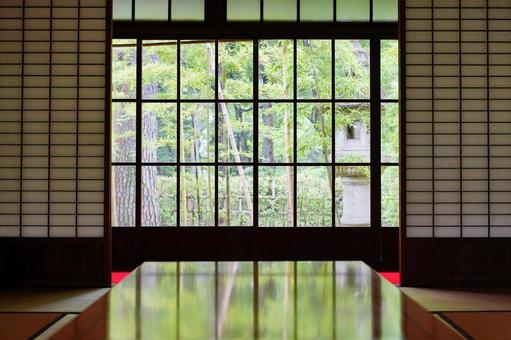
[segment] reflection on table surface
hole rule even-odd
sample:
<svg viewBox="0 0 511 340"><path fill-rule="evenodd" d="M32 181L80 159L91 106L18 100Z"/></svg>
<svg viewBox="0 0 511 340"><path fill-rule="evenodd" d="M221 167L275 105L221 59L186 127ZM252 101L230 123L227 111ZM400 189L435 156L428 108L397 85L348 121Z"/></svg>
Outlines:
<svg viewBox="0 0 511 340"><path fill-rule="evenodd" d="M146 262L57 334L57 338L170 339L307 339L437 338L456 339L461 338L441 321L424 310L362 262L324 262Z"/></svg>

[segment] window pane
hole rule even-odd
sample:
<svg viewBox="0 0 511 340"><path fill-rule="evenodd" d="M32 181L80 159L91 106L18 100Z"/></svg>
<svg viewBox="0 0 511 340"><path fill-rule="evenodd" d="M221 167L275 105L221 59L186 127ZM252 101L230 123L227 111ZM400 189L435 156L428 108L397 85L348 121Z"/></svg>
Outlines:
<svg viewBox="0 0 511 340"><path fill-rule="evenodd" d="M296 319L297 333L300 339L330 339L334 338L332 335L334 316L334 292L331 262L303 262L301 261L297 263L297 277L296 282L297 298L296 302L297 306L297 311L307 311L310 313L298 313ZM338 339L345 338L339 334ZM354 339L351 335L344 337ZM341 302L346 304L346 301Z"/></svg>
<svg viewBox="0 0 511 340"><path fill-rule="evenodd" d="M336 169L335 188L336 222L336 226L357 227L370 227L370 194L371 190L370 185L370 166L338 166Z"/></svg>
<svg viewBox="0 0 511 340"><path fill-rule="evenodd" d="M286 227L293 226L293 220L294 180L293 167L289 166L259 166L259 188L258 192L259 198L259 226L268 227Z"/></svg>
<svg viewBox="0 0 511 340"><path fill-rule="evenodd" d="M332 207L331 196L332 192L331 167L327 166L318 167L306 166L299 166L297 169L297 212L298 226L307 227L325 227L332 226L331 215L332 217Z"/></svg>
<svg viewBox="0 0 511 340"><path fill-rule="evenodd" d="M357 103L350 102L346 103L336 103L335 124L336 128L335 143L336 162L355 163L366 162L370 162L370 105L367 103Z"/></svg>
<svg viewBox="0 0 511 340"><path fill-rule="evenodd" d="M220 226L253 226L253 167L249 166L221 166L218 170L219 179L218 208L219 217L218 222Z"/></svg>
<svg viewBox="0 0 511 340"><path fill-rule="evenodd" d="M373 0L373 21L398 21L398 0Z"/></svg>
<svg viewBox="0 0 511 340"><path fill-rule="evenodd" d="M112 166L112 186L111 190L112 198L111 202L112 226L119 226L126 227L135 226L135 211L136 197L135 193L136 189L135 172L135 166Z"/></svg>
<svg viewBox="0 0 511 340"><path fill-rule="evenodd" d="M293 103L260 103L259 114L259 152L260 162L267 163L289 163L293 161Z"/></svg>
<svg viewBox="0 0 511 340"><path fill-rule="evenodd" d="M177 200L176 193L177 190L176 185L177 180L176 171L176 167L172 166L145 166L142 170L142 226L176 226L176 204Z"/></svg>
<svg viewBox="0 0 511 340"><path fill-rule="evenodd" d="M162 162L175 162L177 158L176 156L177 142L177 127L176 104L172 103L143 103L142 135L142 161L147 163Z"/></svg>
<svg viewBox="0 0 511 340"><path fill-rule="evenodd" d="M214 226L215 202L214 194L215 190L215 171L214 166L183 166L181 169L181 181L180 204L181 208L180 219L182 226Z"/></svg>
<svg viewBox="0 0 511 340"><path fill-rule="evenodd" d="M112 56L112 98L117 99L136 98L136 40L121 39L123 40L118 39L113 41Z"/></svg>
<svg viewBox="0 0 511 340"><path fill-rule="evenodd" d="M399 103L383 103L381 111L381 162L399 162L399 132L398 128L399 124Z"/></svg>
<svg viewBox="0 0 511 340"><path fill-rule="evenodd" d="M293 98L293 40L262 40L259 44L259 98L289 99Z"/></svg>
<svg viewBox="0 0 511 340"><path fill-rule="evenodd" d="M203 43L198 43L187 41L181 43L181 97L184 99L211 99L215 98L215 46L213 42Z"/></svg>
<svg viewBox="0 0 511 340"><path fill-rule="evenodd" d="M142 97L145 99L175 99L177 94L177 50L176 41L143 41L143 48Z"/></svg>
<svg viewBox="0 0 511 340"><path fill-rule="evenodd" d="M300 0L300 21L333 21L333 0Z"/></svg>
<svg viewBox="0 0 511 340"><path fill-rule="evenodd" d="M260 0L227 0L227 21L260 21Z"/></svg>
<svg viewBox="0 0 511 340"><path fill-rule="evenodd" d="M135 0L135 20L168 20L168 0Z"/></svg>
<svg viewBox="0 0 511 340"><path fill-rule="evenodd" d="M382 85L381 93L383 99L397 99L399 96L399 66L398 61L399 59L398 40L381 40L381 87Z"/></svg>
<svg viewBox="0 0 511 340"><path fill-rule="evenodd" d="M112 105L112 112L113 116L112 123L112 162L135 162L136 158L136 103L128 103L114 102Z"/></svg>
<svg viewBox="0 0 511 340"><path fill-rule="evenodd" d="M214 154L215 136L215 107L213 103L182 103L181 106L181 160L185 162L215 162Z"/></svg>
<svg viewBox="0 0 511 340"><path fill-rule="evenodd" d="M332 80L332 54L331 56L332 42L329 40L297 40L297 82L298 98L303 98L307 99L314 98L328 99L332 98L331 86Z"/></svg>
<svg viewBox="0 0 511 340"><path fill-rule="evenodd" d="M335 67L335 75L336 97L347 99L365 99L369 98L370 88L370 77L369 64L370 60L369 49L369 40L336 40L335 45L335 52L336 56Z"/></svg>
<svg viewBox="0 0 511 340"><path fill-rule="evenodd" d="M171 11L172 21L204 21L204 0L172 0L172 6Z"/></svg>
<svg viewBox="0 0 511 340"><path fill-rule="evenodd" d="M297 152L298 162L327 163L331 161L331 146L332 145L331 134L332 128L331 103L297 103Z"/></svg>
<svg viewBox="0 0 511 340"><path fill-rule="evenodd" d="M218 115L219 119L218 134L218 158L220 162L236 163L243 162L252 162L253 148L253 103L218 103L219 111Z"/></svg>
<svg viewBox="0 0 511 340"><path fill-rule="evenodd" d="M260 339L281 339L285 333L289 339L296 339L294 323L294 298L295 294L294 271L293 262L287 261L285 262L258 262L259 268L259 278L258 282L259 292L259 333Z"/></svg>
<svg viewBox="0 0 511 340"><path fill-rule="evenodd" d="M252 42L219 42L219 99L251 99L253 96L253 46Z"/></svg>
<svg viewBox="0 0 511 340"><path fill-rule="evenodd" d="M382 226L386 226L397 227L399 224L399 168L396 166L383 166L381 172L381 210Z"/></svg>
<svg viewBox="0 0 511 340"><path fill-rule="evenodd" d="M113 0L113 20L131 20L132 10L132 1L130 0Z"/></svg>
<svg viewBox="0 0 511 340"><path fill-rule="evenodd" d="M297 17L297 7L296 0L264 0L264 11L263 16L265 21L296 21Z"/></svg>
<svg viewBox="0 0 511 340"><path fill-rule="evenodd" d="M337 21L369 21L370 17L370 0L337 0Z"/></svg>

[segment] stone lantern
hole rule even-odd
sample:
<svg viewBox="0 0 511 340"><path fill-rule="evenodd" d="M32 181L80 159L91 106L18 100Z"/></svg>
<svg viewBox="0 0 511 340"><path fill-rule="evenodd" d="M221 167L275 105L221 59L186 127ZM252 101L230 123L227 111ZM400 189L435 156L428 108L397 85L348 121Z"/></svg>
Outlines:
<svg viewBox="0 0 511 340"><path fill-rule="evenodd" d="M343 188L343 213L341 219L341 226L356 227L370 226L370 178L362 170L359 166L340 166L337 173L340 177ZM355 122L355 124L339 132L336 136L336 143L339 147L336 148L336 159L341 159L346 156L355 155L369 162L370 154L370 135L368 129L360 122Z"/></svg>

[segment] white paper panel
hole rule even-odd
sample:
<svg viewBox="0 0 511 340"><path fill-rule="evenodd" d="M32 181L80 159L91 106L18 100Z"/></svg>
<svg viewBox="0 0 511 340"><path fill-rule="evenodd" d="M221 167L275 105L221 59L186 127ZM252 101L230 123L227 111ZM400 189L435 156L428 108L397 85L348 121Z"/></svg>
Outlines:
<svg viewBox="0 0 511 340"><path fill-rule="evenodd" d="M0 10L0 109L0 237L103 237L104 165L105 77L106 0L101 0L28 0L16 2Z"/></svg>
<svg viewBox="0 0 511 340"><path fill-rule="evenodd" d="M499 0L479 0L461 1L457 0L433 1L406 0L405 4L406 100L407 212L407 237L510 237L511 233L505 225L511 216L511 102L509 96L511 69L511 2Z"/></svg>

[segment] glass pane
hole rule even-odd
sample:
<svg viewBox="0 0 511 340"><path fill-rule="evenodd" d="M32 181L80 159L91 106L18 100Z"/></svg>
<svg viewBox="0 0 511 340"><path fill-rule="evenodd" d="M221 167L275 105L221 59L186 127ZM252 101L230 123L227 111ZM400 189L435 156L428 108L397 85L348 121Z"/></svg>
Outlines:
<svg viewBox="0 0 511 340"><path fill-rule="evenodd" d="M289 163L293 161L293 103L260 103L259 114L259 152L260 162L267 163Z"/></svg>
<svg viewBox="0 0 511 340"><path fill-rule="evenodd" d="M333 21L333 0L300 0L300 21Z"/></svg>
<svg viewBox="0 0 511 340"><path fill-rule="evenodd" d="M176 104L172 103L143 103L142 135L142 161L147 163L164 162L175 162L177 158L176 155L177 151L177 127Z"/></svg>
<svg viewBox="0 0 511 340"><path fill-rule="evenodd" d="M369 227L371 222L370 217L370 166L336 166L335 191L335 208L336 226L349 227Z"/></svg>
<svg viewBox="0 0 511 340"><path fill-rule="evenodd" d="M215 300L215 266L213 262L179 262L181 277L179 295L180 302L178 311L180 324L177 338L182 339L215 339L215 319L214 317L216 309ZM171 337L176 333L167 333ZM176 319L176 314L173 318Z"/></svg>
<svg viewBox="0 0 511 340"><path fill-rule="evenodd" d="M142 58L143 62L142 83L142 97L145 99L175 99L177 95L177 50L176 41L143 41L143 54Z"/></svg>
<svg viewBox="0 0 511 340"><path fill-rule="evenodd" d="M381 93L382 99L397 99L399 96L399 57L398 40L381 40L381 87L382 85Z"/></svg>
<svg viewBox="0 0 511 340"><path fill-rule="evenodd" d="M399 162L399 103L383 103L381 110L381 162Z"/></svg>
<svg viewBox="0 0 511 340"><path fill-rule="evenodd" d="M347 103L336 103L335 122L336 129L335 140L335 156L336 162L355 163L366 162L370 162L370 105L367 103L356 103L351 102Z"/></svg>
<svg viewBox="0 0 511 340"><path fill-rule="evenodd" d="M172 21L204 21L204 0L172 0L172 14L171 12Z"/></svg>
<svg viewBox="0 0 511 340"><path fill-rule="evenodd" d="M260 166L259 169L259 226L266 227L286 227L293 226L293 220L294 180L293 167L289 166Z"/></svg>
<svg viewBox="0 0 511 340"><path fill-rule="evenodd" d="M296 282L297 298L296 302L298 311L304 311L306 312L297 314L297 333L300 339L332 339L334 312L333 295L334 291L332 273L332 262L297 262L297 278ZM339 339L344 338L340 335ZM345 338L351 338L347 335Z"/></svg>
<svg viewBox="0 0 511 340"><path fill-rule="evenodd" d="M181 103L181 152L180 159L184 162L215 162L214 154L215 144L215 107L213 103Z"/></svg>
<svg viewBox="0 0 511 340"><path fill-rule="evenodd" d="M332 82L332 42L329 40L297 40L297 84L298 98L303 98L308 99L313 98L328 99L332 98L331 86Z"/></svg>
<svg viewBox="0 0 511 340"><path fill-rule="evenodd" d="M112 105L112 112L113 116L112 123L112 162L136 162L136 103L128 103L114 102Z"/></svg>
<svg viewBox="0 0 511 340"><path fill-rule="evenodd" d="M370 0L337 0L337 21L370 21Z"/></svg>
<svg viewBox="0 0 511 340"><path fill-rule="evenodd" d="M398 0L373 0L373 21L398 21Z"/></svg>
<svg viewBox="0 0 511 340"><path fill-rule="evenodd" d="M233 163L248 162L252 162L253 148L253 103L218 103L219 110L218 117L219 117L218 134L218 160L221 162Z"/></svg>
<svg viewBox="0 0 511 340"><path fill-rule="evenodd" d="M181 208L180 220L182 226L214 226L215 221L214 217L215 205L215 199L214 194L215 190L215 171L214 166L183 166L181 169L181 180L180 204Z"/></svg>
<svg viewBox="0 0 511 340"><path fill-rule="evenodd" d="M293 54L294 49L292 40L261 40L259 44L259 98L289 99L293 98Z"/></svg>
<svg viewBox="0 0 511 340"><path fill-rule="evenodd" d="M258 334L260 339L296 339L294 323L295 304L294 295L295 285L293 277L294 267L292 262L287 261L285 262L259 262L259 278L258 282L259 292L259 330Z"/></svg>
<svg viewBox="0 0 511 340"><path fill-rule="evenodd" d="M367 99L370 95L370 49L368 40L336 40L335 45L335 74L336 98L351 99Z"/></svg>
<svg viewBox="0 0 511 340"><path fill-rule="evenodd" d="M117 39L113 41L112 48L112 99L119 99L136 98L136 41L131 39Z"/></svg>
<svg viewBox="0 0 511 340"><path fill-rule="evenodd" d="M176 167L172 166L146 166L142 168L142 226L176 226L176 207L177 199L176 195L177 189L176 185L177 181Z"/></svg>
<svg viewBox="0 0 511 340"><path fill-rule="evenodd" d="M219 42L219 51L219 99L251 99L253 96L253 42Z"/></svg>
<svg viewBox="0 0 511 340"><path fill-rule="evenodd" d="M381 172L381 220L382 226L398 227L399 223L399 168L396 166L383 166Z"/></svg>
<svg viewBox="0 0 511 340"><path fill-rule="evenodd" d="M135 20L168 20L168 0L135 0Z"/></svg>
<svg viewBox="0 0 511 340"><path fill-rule="evenodd" d="M260 0L227 0L227 21L260 21Z"/></svg>
<svg viewBox="0 0 511 340"><path fill-rule="evenodd" d="M128 227L135 226L135 211L136 193L135 166L112 166L112 184L111 193L112 197L111 202L112 226L117 226Z"/></svg>
<svg viewBox="0 0 511 340"><path fill-rule="evenodd" d="M218 222L220 226L253 226L253 168L250 166L221 166L218 170L219 179L218 208L219 217Z"/></svg>
<svg viewBox="0 0 511 340"><path fill-rule="evenodd" d="M305 227L332 227L331 215L332 217L332 202L331 197L332 191L332 180L331 175L332 167L328 166L315 167L309 166L299 166L297 169L297 212L298 226Z"/></svg>
<svg viewBox="0 0 511 340"><path fill-rule="evenodd" d="M297 157L299 162L327 163L331 161L331 147L332 143L331 134L332 128L331 103L297 103Z"/></svg>
<svg viewBox="0 0 511 340"><path fill-rule="evenodd" d="M181 43L181 97L184 99L215 99L215 46L213 42L203 43L198 43L186 41Z"/></svg>
<svg viewBox="0 0 511 340"><path fill-rule="evenodd" d="M217 298L222 307L219 307L218 318L217 339L251 339L254 333L253 326L254 328L254 290L252 270L253 264L249 262L219 262L218 267L219 272L226 273L218 277L218 294Z"/></svg>
<svg viewBox="0 0 511 340"><path fill-rule="evenodd" d="M113 0L113 20L131 20L132 12L132 1L130 0Z"/></svg>
<svg viewBox="0 0 511 340"><path fill-rule="evenodd" d="M264 0L264 10L263 17L265 21L297 21L297 5L296 0Z"/></svg>

